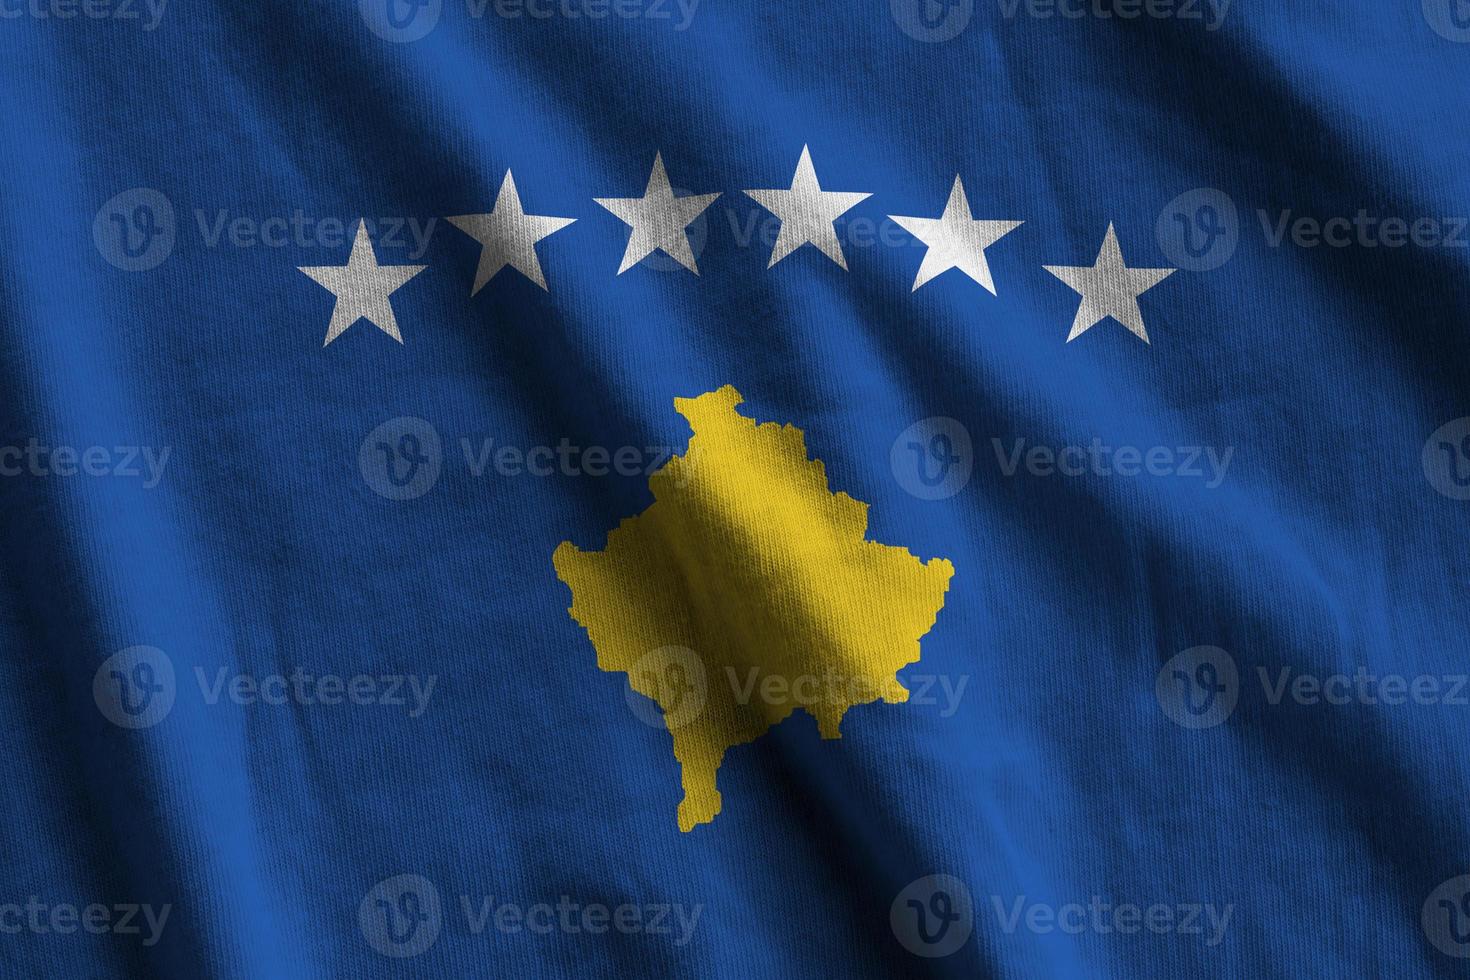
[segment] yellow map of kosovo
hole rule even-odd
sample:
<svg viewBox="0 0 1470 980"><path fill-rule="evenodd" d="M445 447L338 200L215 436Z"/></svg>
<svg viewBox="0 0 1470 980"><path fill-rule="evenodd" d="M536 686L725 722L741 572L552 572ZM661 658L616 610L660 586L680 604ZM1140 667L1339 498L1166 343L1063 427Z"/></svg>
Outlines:
<svg viewBox="0 0 1470 980"><path fill-rule="evenodd" d="M823 462L808 459L804 433L793 426L757 422L735 411L744 399L732 386L673 404L694 430L687 452L649 477L655 503L611 532L603 552L585 552L564 541L552 556L556 572L572 592L571 616L586 629L603 671L628 673L631 688L657 703L672 737L685 794L677 813L681 831L712 821L722 808L715 777L728 748L752 741L800 707L815 716L822 738L835 739L846 711L857 704L909 699L895 673L920 659L920 640L934 625L955 569L942 557L924 563L905 549L866 540L868 504L829 490Z"/></svg>

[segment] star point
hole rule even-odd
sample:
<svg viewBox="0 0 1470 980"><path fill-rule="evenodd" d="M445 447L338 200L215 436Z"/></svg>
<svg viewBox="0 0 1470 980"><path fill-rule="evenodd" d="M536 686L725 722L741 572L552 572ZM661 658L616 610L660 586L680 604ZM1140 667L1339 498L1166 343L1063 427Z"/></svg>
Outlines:
<svg viewBox="0 0 1470 980"><path fill-rule="evenodd" d="M659 151L656 156L644 195L640 198L596 198L596 202L631 227L631 233L618 273L623 274L655 251L661 251L695 274L700 273L686 230L721 194L717 193L677 197L672 187Z"/></svg>
<svg viewBox="0 0 1470 980"><path fill-rule="evenodd" d="M1096 262L1090 267L1044 266L1046 270L1080 294L1082 299L1067 342L1072 342L1092 327L1108 318L1115 319L1146 343L1150 343L1138 301L1141 295L1178 270L1172 269L1129 268L1124 261L1113 224L1110 223Z"/></svg>
<svg viewBox="0 0 1470 980"><path fill-rule="evenodd" d="M808 146L804 145L790 189L747 189L744 193L780 219L781 226L768 266L772 267L803 245L812 244L845 271L849 268L834 226L836 219L869 197L870 193L824 191L817 177Z"/></svg>
<svg viewBox="0 0 1470 980"><path fill-rule="evenodd" d="M471 296L475 296L501 271L508 266L514 268L544 290L550 291L535 248L538 242L573 223L576 219L527 214L524 210L512 173L508 168L491 213L450 217L448 221L483 245Z"/></svg>
<svg viewBox="0 0 1470 980"><path fill-rule="evenodd" d="M333 293L337 299L323 347L327 346L360 320L365 319L402 345L403 341L390 299L391 295L428 266L421 265L379 265L365 221L360 220L347 264L342 266L298 267L300 271Z"/></svg>
<svg viewBox="0 0 1470 980"><path fill-rule="evenodd" d="M944 212L938 219L890 215L891 219L928 247L912 288L913 292L948 270L957 269L995 296L996 289L984 250L1024 223L1020 221L978 220L973 217L961 177L957 174Z"/></svg>

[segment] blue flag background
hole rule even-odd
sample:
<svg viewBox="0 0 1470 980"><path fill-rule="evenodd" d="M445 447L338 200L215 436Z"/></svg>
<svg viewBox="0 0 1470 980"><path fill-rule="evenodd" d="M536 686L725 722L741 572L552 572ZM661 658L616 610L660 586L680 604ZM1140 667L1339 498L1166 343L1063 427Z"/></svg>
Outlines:
<svg viewBox="0 0 1470 980"><path fill-rule="evenodd" d="M1328 5L889 0L837 5L630 0L257 3L0 0L0 575L1 972L11 977L660 976L1456 976L1470 950L1467 544L1470 510L1470 169L1470 8L1453 0L1348 0ZM731 384L752 417L798 426L833 487L871 505L869 537L957 569L920 661L901 672L912 701L853 707L833 742L802 712L725 757L719 819L681 834L678 771L656 707L601 670L550 559L564 539L590 550L651 502L647 475L690 439L672 401ZM641 195L657 153L680 193L723 193L690 230L699 276L660 253L618 276L630 229L593 200ZM742 190L787 187L804 146L825 189L872 193L836 223L848 270L807 246L767 269L778 222ZM976 217L1026 222L987 250L998 296L955 270L913 290L925 247L888 216L939 215L959 174ZM444 218L488 212L509 169L528 213L578 219L536 246L550 290L509 269L471 298L480 246ZM382 264L428 266L391 297L403 344L364 321L323 347L334 298L297 268L345 265L361 218ZM1139 298L1150 344L1110 319L1067 342L1080 297L1043 266L1090 266L1111 223L1129 266L1179 270ZM395 486L377 444L418 449L420 483ZM589 476L588 446L637 463Z"/></svg>

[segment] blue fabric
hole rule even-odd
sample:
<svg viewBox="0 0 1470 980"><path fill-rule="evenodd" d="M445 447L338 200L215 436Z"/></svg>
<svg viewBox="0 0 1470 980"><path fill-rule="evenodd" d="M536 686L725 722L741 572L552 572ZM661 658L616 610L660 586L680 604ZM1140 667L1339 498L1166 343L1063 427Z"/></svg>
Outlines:
<svg viewBox="0 0 1470 980"><path fill-rule="evenodd" d="M393 24L369 3L178 2L161 11L0 0L0 448L0 572L1 972L13 977L664 976L1453 976L1462 966L1470 748L1466 748L1467 506L1458 477L1470 463L1467 255L1470 60L1465 3L1236 4L1222 15L1119 17L1126 0L1083 5L918 4L643 3L603 17L435 2ZM651 502L646 469L690 438L672 399L737 386L751 417L797 425L836 489L871 505L869 537L957 569L920 661L899 675L931 697L852 708L833 742L802 712L725 758L720 817L682 834L670 738L597 658L550 560L564 539L590 550ZM640 195L657 152L681 192L723 192L702 223L698 277L660 257L617 276L629 229L593 199ZM770 216L741 190L785 187L805 145L825 189L873 193L839 223L849 271L807 246L768 270ZM429 267L392 296L404 344L362 321L323 349L332 296L296 269L345 264L359 218L371 220L380 262ZM479 246L443 218L489 211L508 168L528 212L578 219L537 246L549 292L510 269L470 298ZM886 216L938 216L958 174L976 217L1026 221L987 252L998 296L954 270L913 291L924 248ZM1066 342L1080 297L1043 266L1090 266L1111 222L1130 266L1180 269L1139 299L1151 344L1109 320ZM441 441L433 489L398 501L367 477L379 425L421 418ZM463 449L637 446L638 473L476 475ZM1072 476L1023 461L1006 473L1017 439L1030 448L1199 449L1204 476L1117 473L1116 453ZM563 902L666 911L668 929L506 928L475 921L481 910ZM372 704L237 697L214 685L300 674L373 678ZM916 491L903 432L966 434L965 478L938 500ZM1437 223L1436 243L1313 244L1310 224L1358 214ZM134 729L103 710L112 683L170 689L166 717ZM921 910L964 917L965 942L946 956L918 955L902 923ZM385 912L434 917L435 941L414 951L373 930ZM1439 691L1401 704L1361 692L1393 676ZM417 717L410 681L437 684ZM1216 483L1202 449L1231 459Z"/></svg>

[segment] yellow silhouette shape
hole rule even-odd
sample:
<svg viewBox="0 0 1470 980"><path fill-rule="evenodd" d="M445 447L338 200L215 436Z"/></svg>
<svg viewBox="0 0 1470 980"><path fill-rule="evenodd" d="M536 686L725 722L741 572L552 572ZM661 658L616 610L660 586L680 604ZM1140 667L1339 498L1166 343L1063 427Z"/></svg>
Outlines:
<svg viewBox="0 0 1470 980"><path fill-rule="evenodd" d="M564 541L552 556L557 575L572 590L571 616L586 629L603 671L628 673L631 688L657 702L672 736L685 796L677 811L681 832L712 821L722 808L715 777L728 748L752 741L800 707L816 717L822 738L835 740L847 709L871 701L905 702L909 692L896 680L896 671L921 659L919 640L934 624L955 569L942 557L923 563L905 549L866 541L868 504L829 490L823 462L808 459L803 431L790 425L760 424L734 411L744 398L729 385L715 392L673 402L694 430L687 452L649 477L655 503L611 532L604 552L584 552Z"/></svg>

